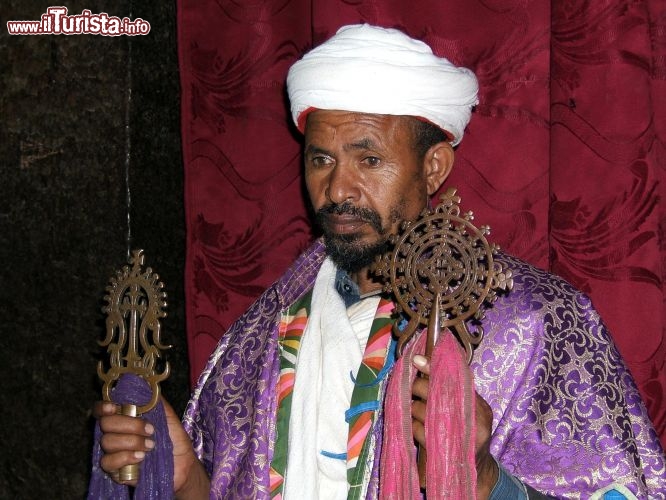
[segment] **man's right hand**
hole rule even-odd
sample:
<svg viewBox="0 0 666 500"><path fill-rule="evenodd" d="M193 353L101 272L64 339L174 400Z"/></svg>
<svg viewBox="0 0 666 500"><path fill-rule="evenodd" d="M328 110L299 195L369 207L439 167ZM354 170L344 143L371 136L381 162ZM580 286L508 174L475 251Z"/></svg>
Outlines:
<svg viewBox="0 0 666 500"><path fill-rule="evenodd" d="M93 408L93 415L98 419L102 435L100 444L104 454L100 461L101 468L118 483L135 486L136 482L123 482L118 479L117 472L123 466L142 462L146 453L150 453L155 444L153 438L154 429L150 423L141 418L124 416L117 413L119 406L113 403L97 401ZM188 499L209 498L210 485L207 473L195 454L190 440L173 408L162 398L165 410L169 434L173 445L174 465L174 491L178 499Z"/></svg>

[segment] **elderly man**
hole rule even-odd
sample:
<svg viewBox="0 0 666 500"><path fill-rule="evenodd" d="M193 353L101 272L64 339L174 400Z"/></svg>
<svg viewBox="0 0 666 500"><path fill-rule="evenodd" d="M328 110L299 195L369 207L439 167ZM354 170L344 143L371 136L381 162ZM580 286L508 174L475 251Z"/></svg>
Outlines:
<svg viewBox="0 0 666 500"><path fill-rule="evenodd" d="M395 30L362 25L341 28L336 35L291 67L287 82L294 120L305 136L304 173L309 196L323 235L228 331L207 363L181 424L167 405L168 430L173 444L174 488L177 498L410 498L421 494L414 480L416 442L427 449L429 463L452 461L453 450L428 448L433 436L449 433L465 440L460 428L443 429L427 417L443 386L418 376L410 387L412 425L407 445L389 426L390 405L400 400L400 372L411 367L434 379L439 365L418 353L418 337L395 367L395 340L391 336L393 304L369 269L376 257L386 251L389 236L398 232L401 222L416 219L447 178L478 92L474 74L432 54L428 46ZM476 392L468 402L475 417L466 428L473 429L471 462L455 462L454 482L427 475L428 498L541 498L545 496L599 498L612 492L616 498L664 498L666 479L664 456L636 388L589 300L563 281L504 254L497 259L514 274L514 289L488 309L483 324L485 335L470 364ZM113 403L96 405L102 436L100 468L110 474L155 453L154 424L116 414Z"/></svg>

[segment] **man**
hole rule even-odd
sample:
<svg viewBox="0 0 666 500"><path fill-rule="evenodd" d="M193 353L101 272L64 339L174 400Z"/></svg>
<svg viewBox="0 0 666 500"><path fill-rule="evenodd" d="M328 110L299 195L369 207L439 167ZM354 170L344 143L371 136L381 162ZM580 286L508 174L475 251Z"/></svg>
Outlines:
<svg viewBox="0 0 666 500"><path fill-rule="evenodd" d="M416 219L445 181L453 165L454 152L476 102L477 86L474 74L433 55L428 46L397 31L364 25L341 28L333 38L309 53L291 68L287 82L294 121L305 134L304 173L310 200L323 235L224 335L202 374L181 424L167 406L174 461L174 490L178 498L365 498L414 496L412 440L427 448L429 464L450 460L453 450L428 448L432 436L459 432L458 427L444 429L426 421L442 387L418 376L411 386L411 435L403 449L389 430L390 410L382 404L396 395L401 370L394 367L394 341L390 334L393 305L369 269L376 256L386 251L389 235L397 233L402 221ZM442 477L426 476L429 498L541 498L539 493L567 497L599 498L612 491L627 498L664 498L666 475L664 456L636 388L589 300L560 280L506 255L497 259L514 274L514 289L488 309L483 323L485 334L471 364L476 392L471 401L472 463L456 463L457 477L463 478L455 491L434 491ZM154 451L153 424L115 414L115 406L107 403L95 408L103 434L101 468L111 475L123 465L141 462ZM397 363L436 377L435 362L417 353L418 338ZM393 459L407 450L405 463Z"/></svg>

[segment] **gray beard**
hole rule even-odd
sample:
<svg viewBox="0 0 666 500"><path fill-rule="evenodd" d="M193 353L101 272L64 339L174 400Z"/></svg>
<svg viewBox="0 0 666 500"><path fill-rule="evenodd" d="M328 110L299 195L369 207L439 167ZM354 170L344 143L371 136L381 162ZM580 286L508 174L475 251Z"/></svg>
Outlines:
<svg viewBox="0 0 666 500"><path fill-rule="evenodd" d="M389 248L388 235L388 230L382 227L381 218L375 211L365 208L354 207L349 201L339 204L328 204L317 211L315 215L317 223L323 232L327 253L338 267L349 273L355 273L372 264L377 256L386 252ZM342 235L336 234L329 230L327 215L332 214L343 214L345 213L354 215L369 223L381 238L377 243L364 245L360 241L360 236L356 234L346 234ZM391 214L391 220L397 220L401 217L399 211L395 210Z"/></svg>
<svg viewBox="0 0 666 500"><path fill-rule="evenodd" d="M389 246L388 240L383 240L371 245L362 245L357 241L358 237L355 235L336 235L324 234L324 240L328 254L334 263L340 268L349 273L355 273L371 265L375 260L378 255L381 255L387 251Z"/></svg>

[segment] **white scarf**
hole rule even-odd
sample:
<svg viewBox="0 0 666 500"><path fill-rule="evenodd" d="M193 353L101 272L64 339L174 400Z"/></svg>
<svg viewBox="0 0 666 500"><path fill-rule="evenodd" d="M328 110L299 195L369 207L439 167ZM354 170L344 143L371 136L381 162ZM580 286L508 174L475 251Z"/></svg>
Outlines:
<svg viewBox="0 0 666 500"><path fill-rule="evenodd" d="M283 499L288 500L338 500L346 498L348 489L346 460L321 455L322 450L332 453L346 453L349 426L345 420L345 412L349 407L354 386L350 374L355 376L361 363L367 339L377 308L379 297L366 299L347 309L335 286L336 266L327 258L320 269L313 290L310 315L302 337L296 367L289 428L289 445Z"/></svg>

